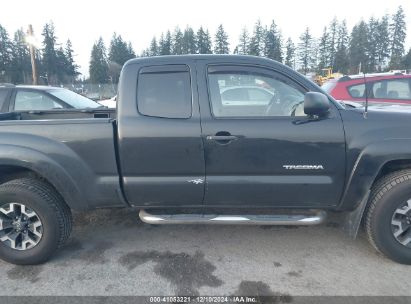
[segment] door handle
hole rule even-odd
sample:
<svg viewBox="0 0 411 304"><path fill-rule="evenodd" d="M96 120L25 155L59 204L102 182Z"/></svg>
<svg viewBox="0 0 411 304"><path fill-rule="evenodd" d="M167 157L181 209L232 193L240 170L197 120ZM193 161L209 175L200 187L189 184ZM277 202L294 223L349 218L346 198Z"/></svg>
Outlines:
<svg viewBox="0 0 411 304"><path fill-rule="evenodd" d="M215 135L213 136L207 136L207 140L220 141L230 141L238 139L238 137L237 136L229 135Z"/></svg>
<svg viewBox="0 0 411 304"><path fill-rule="evenodd" d="M225 131L219 131L214 135L210 135L205 138L210 141L214 141L219 144L224 145L229 144L231 141L236 140L240 137L232 135L229 132Z"/></svg>

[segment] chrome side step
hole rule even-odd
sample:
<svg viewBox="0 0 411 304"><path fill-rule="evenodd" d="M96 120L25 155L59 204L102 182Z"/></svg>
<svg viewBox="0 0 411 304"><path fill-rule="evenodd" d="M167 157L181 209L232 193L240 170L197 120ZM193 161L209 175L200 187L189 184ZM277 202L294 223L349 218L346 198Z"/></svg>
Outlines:
<svg viewBox="0 0 411 304"><path fill-rule="evenodd" d="M222 224L245 225L314 225L322 223L325 220L327 212L323 211L317 211L310 214L288 214L279 215L281 214L259 215L222 215L200 214L173 214L157 215L151 214L142 209L139 213L139 216L142 221L149 224Z"/></svg>

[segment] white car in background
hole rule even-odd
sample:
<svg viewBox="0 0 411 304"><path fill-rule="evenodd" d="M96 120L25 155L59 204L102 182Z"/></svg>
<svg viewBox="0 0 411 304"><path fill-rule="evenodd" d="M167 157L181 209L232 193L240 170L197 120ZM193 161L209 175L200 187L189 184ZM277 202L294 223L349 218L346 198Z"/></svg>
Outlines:
<svg viewBox="0 0 411 304"><path fill-rule="evenodd" d="M109 108L116 108L117 100L117 95L113 96L113 97L109 99L103 100L98 101L98 103Z"/></svg>
<svg viewBox="0 0 411 304"><path fill-rule="evenodd" d="M233 86L231 87L222 88L220 92L223 105L227 105L240 106L245 104L256 105L265 105L269 104L273 97L274 93L267 89L261 87L255 86Z"/></svg>

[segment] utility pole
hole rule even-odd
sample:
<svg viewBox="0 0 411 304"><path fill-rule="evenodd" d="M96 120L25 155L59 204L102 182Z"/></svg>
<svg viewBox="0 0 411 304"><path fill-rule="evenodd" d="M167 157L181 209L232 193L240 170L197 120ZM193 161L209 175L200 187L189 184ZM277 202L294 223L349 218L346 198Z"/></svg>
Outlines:
<svg viewBox="0 0 411 304"><path fill-rule="evenodd" d="M35 45L34 47L33 43L29 43L29 48L30 52L32 69L33 85L37 85L38 84L37 79L38 79L36 63L35 58ZM28 28L28 32L27 33L29 37L34 38L33 29L32 25L30 24Z"/></svg>

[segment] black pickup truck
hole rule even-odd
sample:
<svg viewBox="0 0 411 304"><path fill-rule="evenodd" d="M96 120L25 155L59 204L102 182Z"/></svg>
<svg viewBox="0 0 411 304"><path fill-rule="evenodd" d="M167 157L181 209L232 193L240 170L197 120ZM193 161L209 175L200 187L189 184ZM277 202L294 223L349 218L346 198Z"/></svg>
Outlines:
<svg viewBox="0 0 411 304"><path fill-rule="evenodd" d="M133 59L125 64L120 79L117 110L91 109L14 110L0 115L0 258L18 264L34 264L44 262L68 239L72 225L71 210L114 207L124 207L138 210L142 221L153 224L245 224L268 225L311 225L321 223L328 212L339 212L350 235L355 237L362 222L372 244L379 251L399 263L411 264L411 115L404 112L355 108L340 104L303 76L287 67L271 60L246 56L189 55Z"/></svg>

